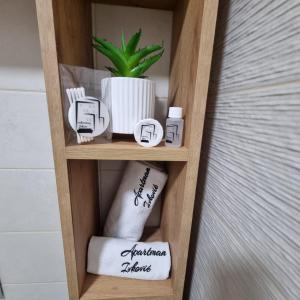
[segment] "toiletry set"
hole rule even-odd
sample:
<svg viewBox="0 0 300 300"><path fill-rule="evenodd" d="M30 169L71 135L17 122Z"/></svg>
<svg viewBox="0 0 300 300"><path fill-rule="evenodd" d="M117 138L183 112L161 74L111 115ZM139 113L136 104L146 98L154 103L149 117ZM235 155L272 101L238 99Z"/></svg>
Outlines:
<svg viewBox="0 0 300 300"><path fill-rule="evenodd" d="M110 119L108 110L105 104L100 100L93 97L85 96L85 91L83 87L78 88L71 88L66 90L70 105L68 113L68 119L72 129L76 132L77 139L77 143L81 143L93 141L95 137L103 134L108 127ZM138 144L144 147L153 147L158 145L162 141L164 133L162 125L156 120L148 117L137 122L134 128L134 138ZM167 120L166 119L165 138L165 145L168 147L181 147L183 134L184 121L182 117L182 107L170 107Z"/></svg>
<svg viewBox="0 0 300 300"><path fill-rule="evenodd" d="M145 119L138 122L135 127L134 134L135 139L138 144L145 147L153 147L158 145L162 140L164 132L162 126L157 120L153 119ZM182 146L182 142L184 121L182 117L182 107L170 107L169 110L168 117L166 121L165 136L165 145L168 147L172 147L177 148Z"/></svg>

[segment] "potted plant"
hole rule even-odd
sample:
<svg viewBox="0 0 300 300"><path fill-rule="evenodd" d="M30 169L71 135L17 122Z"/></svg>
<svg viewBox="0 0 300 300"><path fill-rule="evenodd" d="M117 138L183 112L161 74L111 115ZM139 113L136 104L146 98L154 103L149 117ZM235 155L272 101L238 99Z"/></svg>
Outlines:
<svg viewBox="0 0 300 300"><path fill-rule="evenodd" d="M164 50L161 45L150 45L138 50L137 47L141 37L142 31L140 30L132 36L126 44L124 33L122 34L121 43L121 47L119 48L106 40L101 38L93 37L93 47L108 58L112 63L114 67L105 67L112 73L113 77L102 79L101 84L102 94L111 111L112 123L112 132L124 134L133 134L136 123L142 119L154 117L155 95L155 87L153 82L145 77L144 74L153 64L159 60L162 55Z"/></svg>

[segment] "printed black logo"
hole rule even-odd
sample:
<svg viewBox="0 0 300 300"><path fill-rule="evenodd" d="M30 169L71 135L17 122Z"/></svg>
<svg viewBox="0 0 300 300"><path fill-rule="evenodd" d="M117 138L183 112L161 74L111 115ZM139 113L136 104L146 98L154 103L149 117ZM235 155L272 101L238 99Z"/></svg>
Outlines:
<svg viewBox="0 0 300 300"><path fill-rule="evenodd" d="M156 129L156 128L155 124L150 123L146 123L146 124L141 126L140 138L141 142L145 143L149 143L152 140L157 138Z"/></svg>

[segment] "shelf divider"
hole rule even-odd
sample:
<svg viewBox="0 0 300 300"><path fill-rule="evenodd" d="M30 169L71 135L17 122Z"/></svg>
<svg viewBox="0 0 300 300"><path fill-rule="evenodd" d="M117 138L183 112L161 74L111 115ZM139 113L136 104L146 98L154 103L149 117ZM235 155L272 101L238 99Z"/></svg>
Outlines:
<svg viewBox="0 0 300 300"><path fill-rule="evenodd" d="M121 278L110 276L99 276L87 274L82 294L79 300L91 300L114 299L124 299L131 300L135 299L164 300L169 300L173 299L173 292L171 279L160 281L156 281L142 280Z"/></svg>
<svg viewBox="0 0 300 300"><path fill-rule="evenodd" d="M158 145L157 147L147 148L140 146L134 142L128 141L113 141L112 143L102 144L71 145L65 146L65 153L66 159L77 159L100 160L137 160L170 161L188 161L188 148L184 147L178 148L173 148L167 147L162 144Z"/></svg>

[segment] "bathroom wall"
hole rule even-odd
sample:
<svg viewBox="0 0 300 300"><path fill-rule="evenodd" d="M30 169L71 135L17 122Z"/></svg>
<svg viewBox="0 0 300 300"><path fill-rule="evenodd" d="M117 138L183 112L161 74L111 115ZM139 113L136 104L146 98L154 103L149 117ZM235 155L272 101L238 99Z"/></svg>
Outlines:
<svg viewBox="0 0 300 300"><path fill-rule="evenodd" d="M212 71L212 79L206 117L204 142L200 167L197 203L192 236L193 244L191 252L186 290L186 299L195 300L203 299L208 300L298 300L300 293L300 253L299 249L300 233L300 153L300 2L296 0L246 0L242 1L220 1L220 12L218 22Z"/></svg>
<svg viewBox="0 0 300 300"><path fill-rule="evenodd" d="M64 300L68 299L57 197L47 108L41 60L34 0L18 0L8 1L0 0L0 38L1 42L0 53L0 132L1 139L0 156L0 182L1 186L0 199L0 279L4 288L5 299L12 300Z"/></svg>

